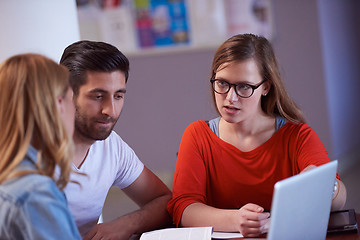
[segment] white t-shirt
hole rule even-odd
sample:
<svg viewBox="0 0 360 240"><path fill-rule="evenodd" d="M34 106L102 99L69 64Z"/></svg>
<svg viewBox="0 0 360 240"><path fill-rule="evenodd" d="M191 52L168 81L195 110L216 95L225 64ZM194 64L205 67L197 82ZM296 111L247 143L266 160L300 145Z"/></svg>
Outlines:
<svg viewBox="0 0 360 240"><path fill-rule="evenodd" d="M79 170L73 163L72 167L76 172L85 173L86 176L72 173L71 180L79 182L81 184L69 183L64 190L68 201L69 208L74 217L80 232L83 237L97 223L103 207L106 197L111 186L119 187L120 189L125 188L135 181L139 177L145 165L140 161L133 150L122 140L120 136L113 131L107 139L100 141L96 141L90 148L87 156Z"/></svg>

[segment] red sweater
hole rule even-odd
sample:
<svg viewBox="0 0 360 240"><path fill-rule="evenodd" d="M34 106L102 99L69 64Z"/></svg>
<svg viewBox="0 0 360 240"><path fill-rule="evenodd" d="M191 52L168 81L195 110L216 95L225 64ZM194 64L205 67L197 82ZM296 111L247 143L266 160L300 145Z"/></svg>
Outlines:
<svg viewBox="0 0 360 240"><path fill-rule="evenodd" d="M299 173L309 165L321 165L330 161L326 150L314 130L307 125L288 122L273 135L268 141L251 151L243 152L232 145L220 139L208 126L205 121L196 121L188 126L183 135L179 150L173 184L173 198L168 204L168 211L172 215L174 223L178 226L184 209L192 203L198 202L221 209L238 209L248 203L254 203L270 210L274 184L278 181Z"/></svg>

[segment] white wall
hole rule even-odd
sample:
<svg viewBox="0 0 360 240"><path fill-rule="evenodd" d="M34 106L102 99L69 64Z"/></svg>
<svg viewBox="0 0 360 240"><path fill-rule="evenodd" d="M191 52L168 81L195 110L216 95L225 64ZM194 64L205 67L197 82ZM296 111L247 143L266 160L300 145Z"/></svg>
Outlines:
<svg viewBox="0 0 360 240"><path fill-rule="evenodd" d="M42 54L58 62L65 47L71 43L80 39L75 0L10 0L4 0L0 2L0 62L13 55L17 54L30 52Z"/></svg>

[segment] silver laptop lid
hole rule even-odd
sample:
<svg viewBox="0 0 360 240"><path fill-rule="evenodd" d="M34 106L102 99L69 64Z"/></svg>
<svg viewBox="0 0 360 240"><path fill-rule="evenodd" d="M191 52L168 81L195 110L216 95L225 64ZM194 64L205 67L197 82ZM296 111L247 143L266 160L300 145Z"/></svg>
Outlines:
<svg viewBox="0 0 360 240"><path fill-rule="evenodd" d="M317 240L326 238L327 226L328 224L334 186L338 162L336 160L331 162L310 170L301 174L296 175L278 182L274 185L274 193L272 201L270 227L267 237L270 240L294 240L298 239Z"/></svg>

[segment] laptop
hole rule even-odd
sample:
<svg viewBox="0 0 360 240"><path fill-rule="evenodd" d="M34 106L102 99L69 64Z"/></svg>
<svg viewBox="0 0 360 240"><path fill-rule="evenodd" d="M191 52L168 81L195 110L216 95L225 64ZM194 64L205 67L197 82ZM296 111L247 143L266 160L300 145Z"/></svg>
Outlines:
<svg viewBox="0 0 360 240"><path fill-rule="evenodd" d="M335 160L305 172L277 182L274 187L274 193L272 201L270 227L267 237L270 240L298 240L313 240L320 240L326 238L327 228L329 220L332 198L338 163L336 159Z"/></svg>

